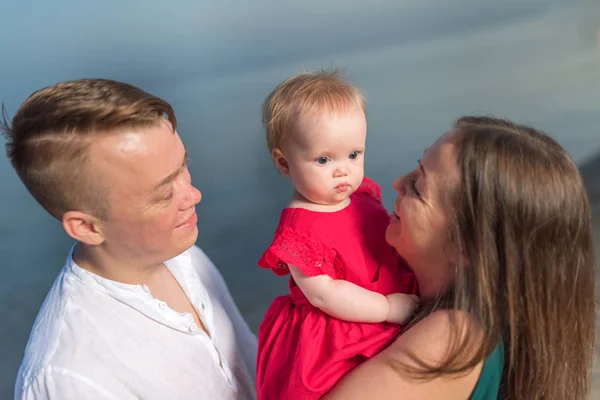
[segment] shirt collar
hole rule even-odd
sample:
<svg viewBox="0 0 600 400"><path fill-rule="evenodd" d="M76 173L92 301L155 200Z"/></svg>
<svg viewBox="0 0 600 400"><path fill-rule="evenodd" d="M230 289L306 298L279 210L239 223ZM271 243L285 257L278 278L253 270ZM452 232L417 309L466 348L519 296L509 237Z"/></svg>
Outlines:
<svg viewBox="0 0 600 400"><path fill-rule="evenodd" d="M109 292L116 295L132 295L146 293L144 285L138 284L128 284L115 281L102 277L79 266L73 259L73 254L75 247L78 243L75 243L71 248L68 254L65 264L66 272L73 274L77 279L83 283L88 283L93 282L98 284L104 288ZM173 261L179 257L190 258L185 256L186 252L172 259Z"/></svg>
<svg viewBox="0 0 600 400"><path fill-rule="evenodd" d="M98 285L104 289L108 295L142 313L148 317L173 328L189 333L195 333L189 329L190 323L189 319L190 315L183 315L170 309L166 310L160 307L161 301L153 297L145 285L137 284L127 284L107 279L80 267L73 259L73 254L76 243L70 250L64 267L67 276L71 275L83 284ZM164 262L186 294L198 313L203 315L203 322L211 334L215 334L215 327L213 321L213 307L208 293L198 275L189 251L183 253Z"/></svg>

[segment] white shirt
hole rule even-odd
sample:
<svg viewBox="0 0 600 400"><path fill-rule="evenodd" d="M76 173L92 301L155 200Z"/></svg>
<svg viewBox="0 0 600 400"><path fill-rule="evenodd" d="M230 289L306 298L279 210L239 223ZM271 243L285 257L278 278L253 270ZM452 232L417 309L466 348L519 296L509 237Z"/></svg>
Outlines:
<svg viewBox="0 0 600 400"><path fill-rule="evenodd" d="M254 399L255 360L257 349L257 342L235 305L221 275L210 260L198 247L194 246L179 256L165 263L187 295L210 335L197 327L191 314L175 312L167 304L153 297L145 285L129 285L107 280L77 266L72 258L72 249L63 268L56 279L37 316L18 375L15 390L15 400L72 399L130 399L167 400L205 399L209 400Z"/></svg>

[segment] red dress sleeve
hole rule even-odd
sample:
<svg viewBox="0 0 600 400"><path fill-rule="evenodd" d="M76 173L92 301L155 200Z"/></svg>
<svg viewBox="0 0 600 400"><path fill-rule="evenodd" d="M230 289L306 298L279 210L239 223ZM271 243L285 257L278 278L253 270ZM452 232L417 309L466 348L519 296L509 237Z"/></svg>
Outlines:
<svg viewBox="0 0 600 400"><path fill-rule="evenodd" d="M330 248L318 240L310 238L287 226L280 226L275 233L275 239L258 261L258 265L263 268L272 269L275 274L282 276L289 273L288 263L300 269L306 276L328 275L337 280L338 259L336 251Z"/></svg>
<svg viewBox="0 0 600 400"><path fill-rule="evenodd" d="M381 191L380 186L369 178L368 177L364 177L362 182L360 186L357 191L357 193L363 193L368 195L376 200L381 203L382 202Z"/></svg>

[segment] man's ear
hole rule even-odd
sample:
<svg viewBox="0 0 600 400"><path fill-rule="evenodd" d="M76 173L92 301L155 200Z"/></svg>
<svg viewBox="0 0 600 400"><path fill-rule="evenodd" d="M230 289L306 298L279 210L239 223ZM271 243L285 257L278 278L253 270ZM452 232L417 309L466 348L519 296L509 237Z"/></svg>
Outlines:
<svg viewBox="0 0 600 400"><path fill-rule="evenodd" d="M88 245L98 245L104 242L105 238L102 229L101 222L97 218L85 213L78 211L68 211L63 215L62 222L65 232L74 239Z"/></svg>
<svg viewBox="0 0 600 400"><path fill-rule="evenodd" d="M289 167L289 165L283 153L279 148L276 148L271 151L271 155L274 162L276 166L280 173L284 176L288 177L290 172Z"/></svg>

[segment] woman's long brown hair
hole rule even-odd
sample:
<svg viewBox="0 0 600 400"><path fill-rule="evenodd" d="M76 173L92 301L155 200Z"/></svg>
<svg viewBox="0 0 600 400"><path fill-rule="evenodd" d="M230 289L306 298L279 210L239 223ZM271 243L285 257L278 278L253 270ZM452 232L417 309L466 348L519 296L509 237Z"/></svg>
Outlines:
<svg viewBox="0 0 600 400"><path fill-rule="evenodd" d="M589 393L595 341L595 275L591 212L588 198L577 166L560 145L542 132L503 120L487 117L463 117L456 122L455 153L461 180L454 193L449 238L465 262L457 262L455 283L452 290L433 307L448 307L467 312L477 320L480 330L465 333L466 327L455 324L455 343L444 362L437 365L418 364L424 376L466 372L479 363L503 340L505 348L505 360L501 391L504 398L514 400L519 399L584 400Z"/></svg>

